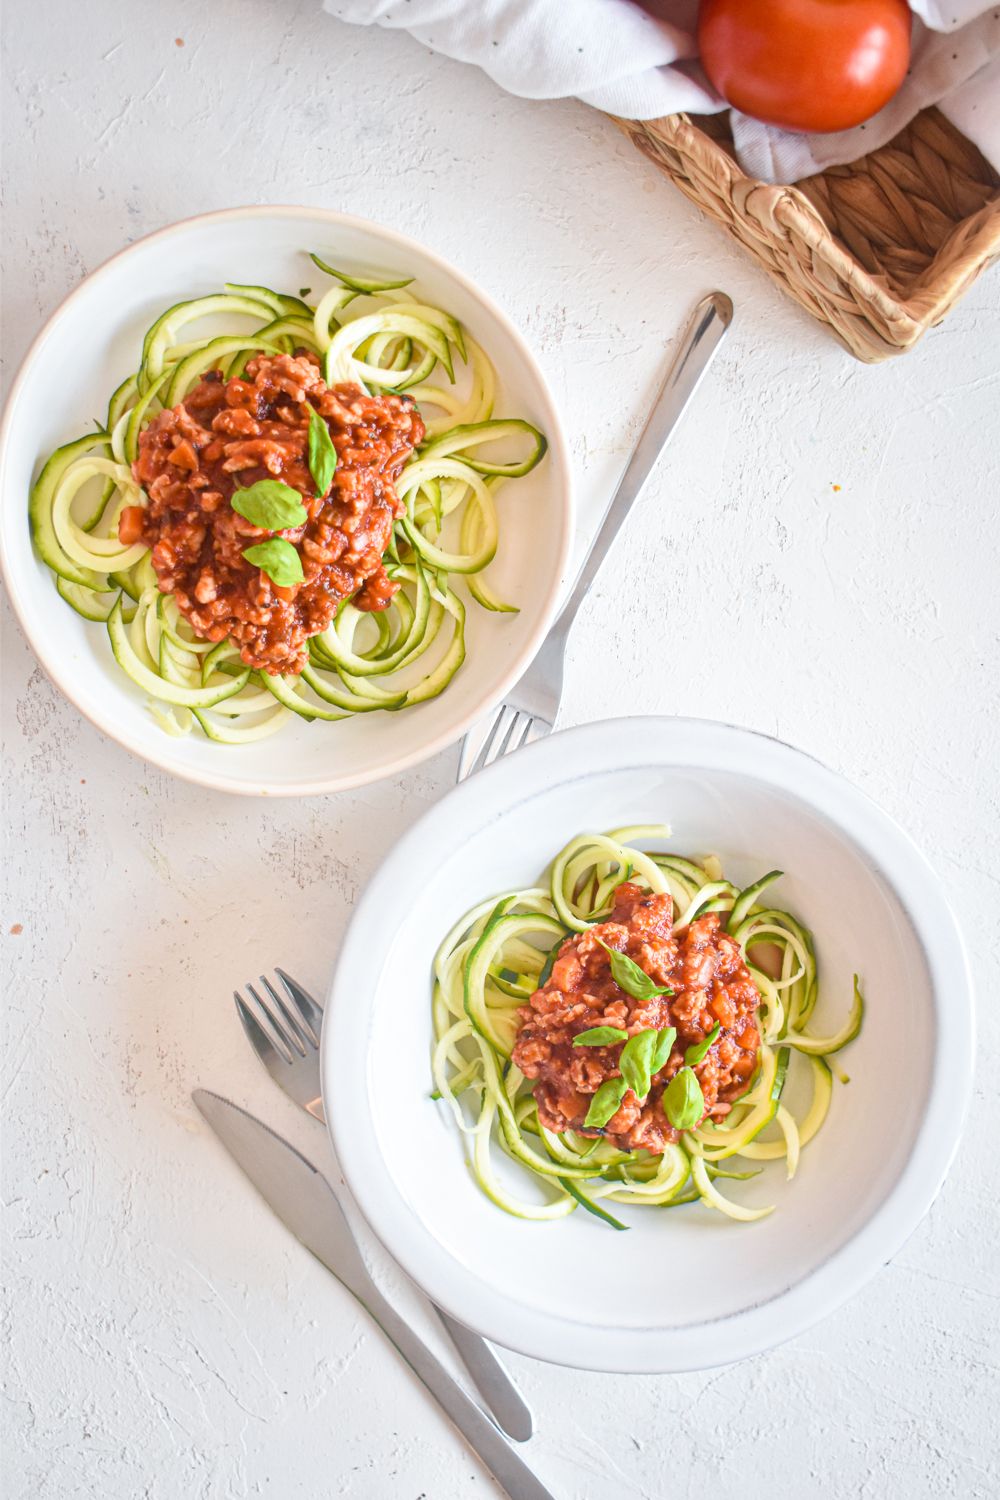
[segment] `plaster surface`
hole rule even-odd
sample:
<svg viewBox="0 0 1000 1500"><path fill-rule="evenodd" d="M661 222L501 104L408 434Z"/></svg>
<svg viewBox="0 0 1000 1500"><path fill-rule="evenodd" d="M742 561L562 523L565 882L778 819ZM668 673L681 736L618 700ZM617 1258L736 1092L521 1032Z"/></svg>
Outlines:
<svg viewBox="0 0 1000 1500"><path fill-rule="evenodd" d="M997 1495L1000 1289L998 910L1000 603L1000 275L987 275L914 353L876 369L857 364L785 298L598 115L581 105L522 102L398 34L348 29L307 0L177 0L165 7L125 0L55 1L6 7L4 115L4 348L8 382L39 325L80 278L128 241L177 218L230 204L276 201L324 205L368 216L417 236L481 282L534 343L563 409L579 478L582 546L632 445L670 342L696 298L716 285L732 293L738 314L728 345L573 634L563 722L640 710L716 717L762 729L814 753L862 786L912 833L938 869L963 924L980 992L979 1070L969 1125L946 1189L907 1246L852 1303L795 1342L740 1365L687 1376L602 1377L509 1358L539 1422L531 1460L558 1500L970 1499ZM271 1218L198 1118L188 1096L199 1083L245 1103L336 1173L321 1131L270 1086L245 1045L231 1001L233 986L281 963L322 995L356 894L402 831L455 781L457 746L410 775L336 798L266 805L201 791L148 769L99 735L53 691L9 616L4 636L6 1041L0 1062L4 1106L5 1494L12 1500L227 1500L245 1496L452 1500L499 1493L350 1297ZM379 1275L419 1322L422 1312L373 1250Z"/></svg>

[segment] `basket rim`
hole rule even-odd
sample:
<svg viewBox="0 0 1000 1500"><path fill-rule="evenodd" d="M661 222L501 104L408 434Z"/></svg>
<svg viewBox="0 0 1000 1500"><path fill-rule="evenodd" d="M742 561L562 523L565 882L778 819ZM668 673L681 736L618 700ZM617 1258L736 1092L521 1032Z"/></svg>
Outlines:
<svg viewBox="0 0 1000 1500"><path fill-rule="evenodd" d="M916 338L947 312L952 302L1000 252L1000 196L954 226L924 271L927 281L908 298L891 291L850 253L806 196L793 184L768 184L750 176L730 154L683 112L642 121L611 117L630 137L646 134L689 155L712 157L716 166L721 167L731 196L763 196L769 218L797 237L844 282L851 286L905 339ZM962 257L942 265L956 241L963 241Z"/></svg>

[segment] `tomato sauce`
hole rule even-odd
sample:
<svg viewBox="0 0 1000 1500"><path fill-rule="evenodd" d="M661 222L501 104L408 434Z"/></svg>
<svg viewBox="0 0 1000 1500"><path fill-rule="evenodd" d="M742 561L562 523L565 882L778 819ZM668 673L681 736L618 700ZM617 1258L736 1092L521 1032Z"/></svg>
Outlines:
<svg viewBox="0 0 1000 1500"><path fill-rule="evenodd" d="M704 1040L718 1024L720 1032L701 1061L693 1065L705 1102L704 1118L722 1119L747 1086L755 1070L760 1039L756 1010L761 999L737 943L722 928L719 913L698 917L679 933L673 931L673 902L669 894L651 894L629 881L618 887L610 919L564 941L546 982L523 1008L512 1059L534 1085L540 1123L551 1131L601 1135L626 1152L641 1147L656 1154L679 1137L664 1113L662 1095L671 1078L685 1065L684 1050ZM677 1036L666 1064L654 1077L648 1097L641 1103L628 1088L619 1108L602 1130L583 1126L592 1097L606 1080L620 1076L618 1061L623 1044L573 1047L573 1037L597 1026L613 1026L632 1036L643 1030L676 1027ZM619 987L612 976L610 959L598 939L632 959L658 985L674 992L639 1001Z"/></svg>
<svg viewBox="0 0 1000 1500"><path fill-rule="evenodd" d="M208 373L177 407L159 413L141 434L133 474L148 496L147 506L125 508L119 522L119 538L147 543L161 592L171 593L197 636L212 641L232 638L246 664L273 674L295 674L307 664L307 639L328 627L342 601L349 598L361 609L383 610L399 587L387 575L382 559L401 505L393 485L425 430L412 400L405 396L370 396L354 385L326 387L313 354L256 356L246 366L245 377L223 381L220 372ZM236 513L230 503L233 492L264 479L277 479L299 492L308 515L304 525L277 533L297 547L305 580L281 588L241 554L271 534ZM338 458L329 492L317 497L307 460L310 411L325 419Z"/></svg>

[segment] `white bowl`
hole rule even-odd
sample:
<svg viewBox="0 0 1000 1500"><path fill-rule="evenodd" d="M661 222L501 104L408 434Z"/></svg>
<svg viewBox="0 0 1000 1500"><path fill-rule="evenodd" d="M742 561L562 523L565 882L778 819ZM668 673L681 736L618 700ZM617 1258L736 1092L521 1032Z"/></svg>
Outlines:
<svg viewBox="0 0 1000 1500"><path fill-rule="evenodd" d="M510 689L532 657L551 623L570 544L572 524L570 462L556 409L534 356L506 316L461 273L410 239L363 220L319 209L291 207L250 207L203 215L168 227L131 245L90 275L63 303L36 339L12 388L0 434L0 559L15 611L48 676L97 727L137 755L177 775L217 789L260 795L292 795L342 790L400 772L452 744ZM241 747L217 745L196 734L180 741L167 736L149 715L144 698L114 663L104 626L83 621L57 596L50 573L32 552L27 513L29 489L42 461L55 447L88 430L122 377L137 366L143 332L155 316L172 303L235 281L292 290L326 284L305 253L311 249L345 268L400 271L416 276L417 289L458 316L484 348L499 372L497 414L525 417L544 431L551 445L545 459L530 475L505 485L500 495L501 544L490 574L499 592L521 606L517 615L490 614L469 603L466 663L439 699L398 714L371 714L335 723L289 723L273 738Z"/></svg>
<svg viewBox="0 0 1000 1500"><path fill-rule="evenodd" d="M367 889L350 924L334 978L323 1038L324 1094L334 1145L351 1189L376 1234L416 1282L451 1314L496 1342L546 1360L608 1372L677 1371L722 1364L765 1349L805 1329L861 1287L903 1244L936 1195L957 1144L972 1077L973 1013L969 974L959 933L935 876L907 837L859 791L809 757L765 736L703 721L639 718L591 725L555 735L459 785L400 841ZM773 898L814 928L822 974L816 1033L835 1030L849 1009L852 972L860 973L868 1002L862 1034L838 1059L851 1081L836 1087L829 1115L790 1184L777 1164L753 1183L725 1185L748 1203L777 1202L777 1212L753 1224L737 1224L704 1207L620 1210L631 1230L618 1234L582 1211L547 1225L510 1218L486 1199L464 1165L464 1146L450 1111L430 1099L430 971L434 950L450 926L475 902L511 887L532 884L562 845L578 832L653 821L670 822L675 852L718 853L728 875L740 884L776 867L787 872Z"/></svg>

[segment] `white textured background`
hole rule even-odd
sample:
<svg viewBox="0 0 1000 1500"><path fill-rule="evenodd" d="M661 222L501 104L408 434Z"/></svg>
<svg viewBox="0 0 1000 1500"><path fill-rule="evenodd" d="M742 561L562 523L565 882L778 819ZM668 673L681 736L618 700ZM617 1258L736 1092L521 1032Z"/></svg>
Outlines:
<svg viewBox="0 0 1000 1500"><path fill-rule="evenodd" d="M534 1461L559 1500L985 1497L1000 1494L997 1373L1000 1366L998 907L1000 604L1000 275L988 276L916 353L876 370L857 365L786 301L602 119L581 106L526 104L398 36L356 33L321 15L313 0L18 0L6 7L4 337L9 377L40 323L82 276L127 241L186 214L241 202L304 202L365 214L419 237L482 282L534 341L564 409L589 531L628 450L668 342L696 296L717 283L734 294L739 318L720 364L574 637L564 721L645 710L721 717L781 735L847 773L910 829L939 869L963 922L980 986L980 1063L972 1116L954 1171L926 1223L862 1296L803 1339L740 1366L684 1377L597 1377L510 1359L540 1421ZM233 1094L320 1155L322 1135L267 1085L244 1045L229 998L234 984L280 962L322 992L355 894L403 828L453 783L458 752L354 796L267 806L202 792L146 770L88 727L51 689L12 623L5 632L7 1041L3 1051L7 1398L2 1466L8 1500L224 1500L245 1496L460 1500L495 1490L350 1300L258 1205L188 1102L198 1082Z"/></svg>

